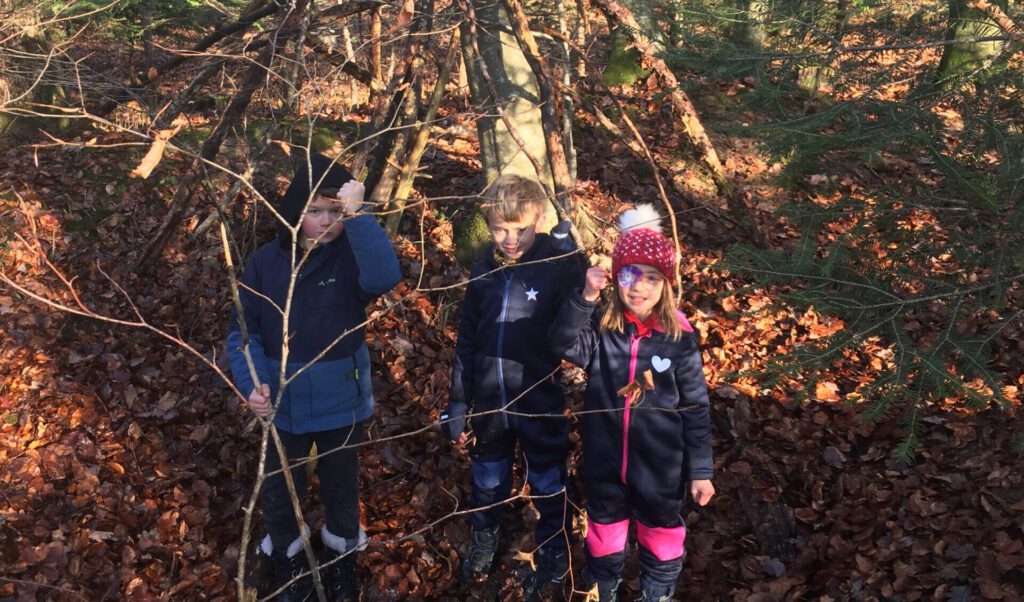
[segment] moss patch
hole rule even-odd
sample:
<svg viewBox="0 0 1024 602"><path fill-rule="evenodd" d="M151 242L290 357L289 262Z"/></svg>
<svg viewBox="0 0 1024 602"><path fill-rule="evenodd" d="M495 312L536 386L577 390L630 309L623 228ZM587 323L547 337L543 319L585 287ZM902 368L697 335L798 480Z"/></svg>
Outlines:
<svg viewBox="0 0 1024 602"><path fill-rule="evenodd" d="M475 210L469 218L455 225L455 256L462 267L470 267L482 258L491 244L491 239L486 221L481 212Z"/></svg>
<svg viewBox="0 0 1024 602"><path fill-rule="evenodd" d="M632 85L637 81L648 76L647 71L642 68L639 62L639 52L633 48L627 49L627 37L617 32L612 36L612 45L607 67L603 73L603 78L606 85L613 86Z"/></svg>

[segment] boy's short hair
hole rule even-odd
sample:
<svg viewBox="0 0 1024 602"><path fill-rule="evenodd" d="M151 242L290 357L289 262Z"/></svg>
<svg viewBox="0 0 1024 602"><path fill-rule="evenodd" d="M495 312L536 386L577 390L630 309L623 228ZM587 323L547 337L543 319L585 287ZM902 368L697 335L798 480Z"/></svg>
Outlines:
<svg viewBox="0 0 1024 602"><path fill-rule="evenodd" d="M548 198L543 187L536 181L517 175L501 175L491 182L482 194L482 209L485 219L489 222L494 218L506 221L515 221L521 218L530 211L535 211L538 216L544 214Z"/></svg>

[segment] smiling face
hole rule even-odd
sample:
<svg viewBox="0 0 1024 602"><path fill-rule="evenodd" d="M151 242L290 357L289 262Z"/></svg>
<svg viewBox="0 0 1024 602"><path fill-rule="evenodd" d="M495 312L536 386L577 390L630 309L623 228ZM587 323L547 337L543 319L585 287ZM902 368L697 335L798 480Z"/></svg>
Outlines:
<svg viewBox="0 0 1024 602"><path fill-rule="evenodd" d="M657 269L651 266L638 264L630 264L621 269L617 275L618 291L619 296L625 307L638 318L642 321L647 319L661 298L665 285L665 278Z"/></svg>
<svg viewBox="0 0 1024 602"><path fill-rule="evenodd" d="M513 220L505 220L495 216L488 217L489 231L495 246L505 257L511 260L518 260L532 247L536 238L536 225L539 218L539 213L535 211L530 211Z"/></svg>
<svg viewBox="0 0 1024 602"><path fill-rule="evenodd" d="M336 239L342 232L344 228L342 221L344 216L341 204L335 199L318 195L309 205L302 222L300 244L302 248L309 248L315 244L326 244Z"/></svg>

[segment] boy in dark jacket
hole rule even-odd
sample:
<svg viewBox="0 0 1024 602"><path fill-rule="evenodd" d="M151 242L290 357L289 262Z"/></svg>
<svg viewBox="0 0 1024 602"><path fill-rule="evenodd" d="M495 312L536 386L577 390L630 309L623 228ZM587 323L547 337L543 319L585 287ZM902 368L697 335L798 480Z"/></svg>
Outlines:
<svg viewBox="0 0 1024 602"><path fill-rule="evenodd" d="M362 441L365 421L373 415L374 403L369 355L364 337L365 306L398 284L400 273L394 249L374 216L362 212L364 188L345 168L317 154L298 169L278 210L288 224L278 223L278 239L259 248L248 263L239 285L250 354L258 382L254 381L244 350L245 342L238 316L233 312L227 344L234 380L253 411L260 417L272 416L291 464L304 461L316 443L321 496L327 509L322 538L329 555L325 578L330 600L357 599L356 552L367 540L359 522L358 489L358 459L355 445ZM293 578L309 569L301 544L300 527L295 517L283 475L279 473L266 479L259 494L267 535L260 548L270 556L279 588L288 585L277 600L304 600L312 593L311 577ZM305 494L307 473L303 463L290 471L300 497ZM281 469L276 449L272 443L267 447L266 473Z"/></svg>
<svg viewBox="0 0 1024 602"><path fill-rule="evenodd" d="M484 212L494 244L485 258L474 266L463 306L454 360L448 411L441 416L443 428L454 442L464 442L467 415L477 440L470 453L473 482L470 505L481 510L471 513L471 543L462 564L461 576L465 582L490 569L498 543L498 528L504 504L511 491L511 471L517 441L525 460L524 472L540 517L536 528L536 570L526 584L527 598L535 597L546 582L559 582L567 570L567 539L566 459L568 448L568 420L563 414L565 402L559 379L560 360L547 345L547 331L565 297L582 282L582 271L565 222L548 235L534 232L547 202L543 189L537 183L518 176L500 176L484 192Z"/></svg>

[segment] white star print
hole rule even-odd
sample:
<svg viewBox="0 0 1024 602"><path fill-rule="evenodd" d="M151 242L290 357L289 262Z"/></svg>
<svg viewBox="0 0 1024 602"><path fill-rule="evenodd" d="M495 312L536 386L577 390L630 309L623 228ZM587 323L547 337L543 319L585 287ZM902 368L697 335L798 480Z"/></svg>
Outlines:
<svg viewBox="0 0 1024 602"><path fill-rule="evenodd" d="M531 289L527 291L526 292L527 300L533 301L537 301L537 296L539 292L540 291L537 291L531 287Z"/></svg>

